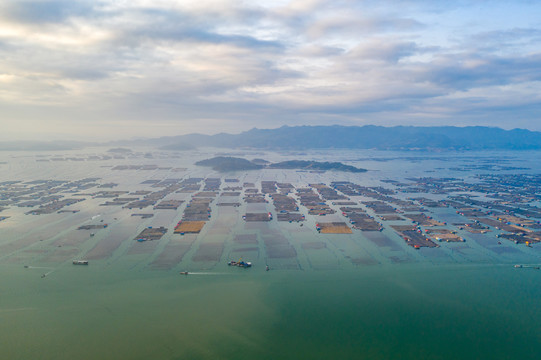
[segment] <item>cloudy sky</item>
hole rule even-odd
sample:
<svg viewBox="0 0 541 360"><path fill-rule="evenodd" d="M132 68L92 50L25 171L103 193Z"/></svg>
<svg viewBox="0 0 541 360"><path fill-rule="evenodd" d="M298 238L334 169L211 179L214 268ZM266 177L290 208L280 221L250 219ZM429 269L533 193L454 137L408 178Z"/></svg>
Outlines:
<svg viewBox="0 0 541 360"><path fill-rule="evenodd" d="M0 140L49 138L108 139L193 133L240 132L254 127L265 128L311 124L376 125L483 125L541 130L541 1L478 1L398 0L394 1L302 0L295 1L187 0L121 0L91 1L57 0L50 1L2 0L0 4Z"/></svg>

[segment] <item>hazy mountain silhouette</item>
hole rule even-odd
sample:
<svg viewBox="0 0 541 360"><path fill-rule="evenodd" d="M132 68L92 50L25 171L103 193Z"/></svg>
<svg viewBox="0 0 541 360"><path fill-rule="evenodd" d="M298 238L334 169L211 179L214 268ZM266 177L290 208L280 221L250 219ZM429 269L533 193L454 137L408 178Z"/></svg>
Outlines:
<svg viewBox="0 0 541 360"><path fill-rule="evenodd" d="M275 129L259 129L255 128L235 135L223 133L212 135L191 134L187 135L145 140L147 143L162 147L186 144L197 146L205 146L235 148L279 149L290 149L295 150L332 148L406 150L419 149L470 150L514 150L541 149L541 133L522 129L505 130L500 128L475 126L471 127L419 127L407 126L385 127L368 125L370 126L303 126L291 127L285 126Z"/></svg>

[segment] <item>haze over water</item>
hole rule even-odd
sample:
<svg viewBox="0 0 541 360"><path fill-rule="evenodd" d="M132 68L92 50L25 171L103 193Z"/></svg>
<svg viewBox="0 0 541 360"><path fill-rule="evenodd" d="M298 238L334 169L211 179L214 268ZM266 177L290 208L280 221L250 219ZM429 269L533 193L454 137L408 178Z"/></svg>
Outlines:
<svg viewBox="0 0 541 360"><path fill-rule="evenodd" d="M383 221L383 232L353 230L353 234L323 234L315 232L315 222L345 220L339 213L324 217L307 215L304 224L272 221L251 223L241 220L245 212L275 212L272 204L245 204L240 195L241 207L216 206L220 196L211 204L211 218L199 235L172 234L192 193L174 193L165 197L187 200L178 210L127 209L120 206L101 206L107 199L83 194L84 201L66 207L80 212L25 215L28 209L11 206L0 214L10 217L0 222L0 357L8 359L120 359L249 359L349 358L364 359L454 359L458 358L533 359L540 357L541 311L538 306L540 271L528 268L516 269L512 265L541 263L539 243L528 247L502 238L498 246L494 230L485 234L458 233L467 238L465 243L440 243L441 247L416 250L390 229L391 222ZM360 174L335 172L313 173L290 170L267 170L221 173L192 165L195 161L215 155L211 149L180 153L152 151L152 158L144 156L148 149L125 159L104 158L106 148L58 154L0 153L0 181L71 180L99 177L98 184L118 183L114 188L90 188L76 193L88 194L103 190L156 191L145 180L183 179L197 177L216 177L222 179L221 190L233 183L225 183L226 178L255 183L257 188L263 180L289 182L297 188L310 184L348 181L366 186L390 186L379 181L423 176L470 178L478 173L539 173L538 152L437 154L358 151L349 152L263 153L244 152L247 158L261 157L271 161L302 158L344 162L371 170ZM507 171L450 169L497 157L531 169ZM269 257L268 242L284 238L297 252L294 257ZM139 243L133 238L148 226L169 228L163 239ZM427 211L439 221L457 222L460 216L451 208L431 208ZM112 170L113 165L156 164L161 170ZM173 254L185 243L192 244L177 264L161 254ZM254 264L250 269L231 267L226 263L241 256ZM108 223L108 228L95 230L95 236L77 226ZM238 234L255 235L256 243L239 244L235 239ZM224 246L217 262L213 260L212 243ZM89 266L73 266L72 259L90 258ZM148 220L130 216L134 213L154 213ZM384 161L369 161L367 157L388 158ZM439 199L442 195L414 194ZM365 201L365 197L350 197L356 201ZM412 194L396 194L405 199ZM71 198L75 192L62 194ZM306 246L317 243L325 247Z"/></svg>

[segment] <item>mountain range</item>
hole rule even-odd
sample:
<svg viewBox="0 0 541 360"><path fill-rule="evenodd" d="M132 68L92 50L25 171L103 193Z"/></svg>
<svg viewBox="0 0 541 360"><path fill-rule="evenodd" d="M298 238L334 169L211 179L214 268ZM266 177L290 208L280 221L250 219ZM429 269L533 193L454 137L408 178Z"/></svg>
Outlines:
<svg viewBox="0 0 541 360"><path fill-rule="evenodd" d="M66 150L91 146L150 146L165 150L187 151L199 147L210 147L238 149L245 148L268 150L343 149L413 150L534 150L541 149L541 132L522 129L505 130L500 128L479 126L461 127L448 126L434 127L401 126L389 127L371 125L361 126L285 126L273 129L253 129L236 134L221 133L215 135L193 134L131 140L122 140L105 143L68 141L62 142L0 142L0 150Z"/></svg>
<svg viewBox="0 0 541 360"><path fill-rule="evenodd" d="M366 126L301 126L291 127L285 126L274 129L254 129L237 134L222 133L214 135L193 134L144 140L149 145L153 144L157 146L172 148L192 145L228 148L283 149L299 150L308 149L324 149L328 148L343 149L416 150L429 150L433 149L450 150L528 150L541 149L541 133L523 129L504 130L500 128L475 126L471 127L455 127L451 126L437 127L421 127L405 126L387 127L368 125Z"/></svg>

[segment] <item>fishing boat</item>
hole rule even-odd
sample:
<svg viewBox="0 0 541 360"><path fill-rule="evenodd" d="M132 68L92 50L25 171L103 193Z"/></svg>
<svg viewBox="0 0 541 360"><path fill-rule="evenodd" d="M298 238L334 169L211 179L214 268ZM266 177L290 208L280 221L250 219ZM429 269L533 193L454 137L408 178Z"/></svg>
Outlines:
<svg viewBox="0 0 541 360"><path fill-rule="evenodd" d="M250 262L246 262L242 260L242 258L238 260L240 261L232 261L228 262L228 265L231 266L236 266L246 268L252 267L252 263Z"/></svg>

